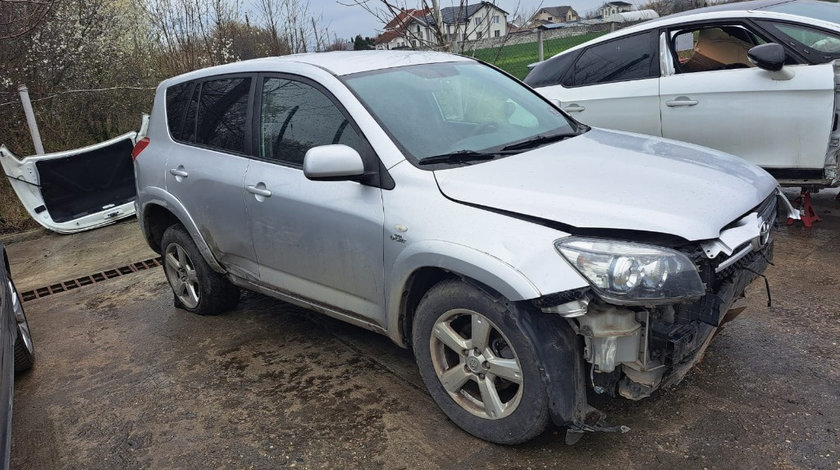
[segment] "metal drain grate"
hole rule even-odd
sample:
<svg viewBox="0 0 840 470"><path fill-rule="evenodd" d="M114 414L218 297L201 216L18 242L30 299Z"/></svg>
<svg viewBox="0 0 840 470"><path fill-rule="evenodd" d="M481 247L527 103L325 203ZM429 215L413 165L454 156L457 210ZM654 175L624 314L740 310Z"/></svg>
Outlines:
<svg viewBox="0 0 840 470"><path fill-rule="evenodd" d="M157 257L150 259L141 261L124 266L77 278L23 292L20 294L23 302L25 302L50 295L75 289L88 285L99 282L136 272L161 266L161 258Z"/></svg>

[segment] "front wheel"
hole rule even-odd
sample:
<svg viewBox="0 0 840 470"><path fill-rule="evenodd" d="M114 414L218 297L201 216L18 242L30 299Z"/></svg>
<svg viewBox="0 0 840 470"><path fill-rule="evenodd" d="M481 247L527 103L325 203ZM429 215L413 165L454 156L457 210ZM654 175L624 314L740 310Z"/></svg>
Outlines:
<svg viewBox="0 0 840 470"><path fill-rule="evenodd" d="M161 240L165 275L173 291L176 307L201 315L217 315L233 308L238 302L240 295L239 289L233 285L222 275L213 271L204 259L190 236L181 225L174 225L166 229Z"/></svg>
<svg viewBox="0 0 840 470"><path fill-rule="evenodd" d="M414 354L422 377L432 397L448 417L460 427L474 436L499 444L515 444L524 442L542 433L549 423L548 396L539 372L539 362L534 351L534 344L512 319L511 315L524 314L506 302L494 299L462 281L453 280L443 282L433 287L421 300L414 317L412 334Z"/></svg>

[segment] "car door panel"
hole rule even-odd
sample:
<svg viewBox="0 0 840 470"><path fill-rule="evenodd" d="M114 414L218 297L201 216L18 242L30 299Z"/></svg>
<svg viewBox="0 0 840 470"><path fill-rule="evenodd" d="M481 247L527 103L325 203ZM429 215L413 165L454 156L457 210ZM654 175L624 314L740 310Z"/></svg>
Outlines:
<svg viewBox="0 0 840 470"><path fill-rule="evenodd" d="M271 288L293 293L343 312L347 312L384 325L383 223L384 219L381 189L353 181L313 181L306 178L301 168L306 151L313 146L329 144L344 144L365 152L357 128L324 91L308 81L268 76L262 83L256 142L260 149L261 159L252 161L241 190L245 197L253 244L260 267L260 282Z"/></svg>
<svg viewBox="0 0 840 470"><path fill-rule="evenodd" d="M834 92L834 78L831 64L813 66L788 66L795 76L789 80L774 80L766 70L755 68L724 70L679 74L664 77L660 79L662 130L662 136L706 146L734 154L766 168L797 168L822 169L832 123Z"/></svg>
<svg viewBox="0 0 840 470"><path fill-rule="evenodd" d="M565 73L550 68L571 63L568 58L552 59L552 63L546 64L543 75L558 77L555 85L543 79L538 91L549 99L559 100L562 109L579 121L595 126L660 136L659 103L659 70L658 37L653 30L614 40L598 43L581 51Z"/></svg>
<svg viewBox="0 0 840 470"><path fill-rule="evenodd" d="M659 87L658 78L647 79L579 87L566 88L561 85L557 85L540 89L540 93L549 98L559 100L562 109L575 119L592 126L629 131L658 136L660 135L659 104Z"/></svg>
<svg viewBox="0 0 840 470"><path fill-rule="evenodd" d="M254 249L250 241L250 231L245 210L245 197L242 190L246 172L251 160L245 155L250 134L248 130L250 99L254 77L234 76L207 80L196 85L183 129L172 133L175 139L186 140L189 145L180 142L172 143L167 158L165 178L166 189L186 207L190 207L190 213L201 235L216 258L227 270L241 277L255 279L259 276Z"/></svg>
<svg viewBox="0 0 840 470"><path fill-rule="evenodd" d="M260 264L260 280L264 284L379 321L383 314L381 306L384 296L382 268L383 216L380 189L348 181L311 181L305 178L301 170L268 162L254 161L249 169L246 179L247 186L263 190L262 194L247 189L247 207L255 250Z"/></svg>

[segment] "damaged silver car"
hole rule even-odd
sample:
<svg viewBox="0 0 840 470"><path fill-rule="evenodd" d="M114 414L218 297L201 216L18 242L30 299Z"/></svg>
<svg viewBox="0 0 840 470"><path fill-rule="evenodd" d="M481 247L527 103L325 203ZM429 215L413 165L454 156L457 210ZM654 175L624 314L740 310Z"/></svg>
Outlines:
<svg viewBox="0 0 840 470"><path fill-rule="evenodd" d="M745 288L765 270L773 255L772 229L779 214L797 216L771 176L759 167L718 151L662 139L592 128L576 122L528 87L491 67L468 58L439 53L371 51L299 55L242 62L201 70L164 81L158 88L148 130L134 148L138 216L149 245L163 256L176 307L199 314L218 314L235 306L242 288L264 293L383 334L414 352L421 376L434 400L454 423L475 436L500 444L518 444L541 434L550 423L567 428L569 443L587 431L619 431L587 402L587 390L635 399L680 381L702 355L718 327L738 313Z"/></svg>

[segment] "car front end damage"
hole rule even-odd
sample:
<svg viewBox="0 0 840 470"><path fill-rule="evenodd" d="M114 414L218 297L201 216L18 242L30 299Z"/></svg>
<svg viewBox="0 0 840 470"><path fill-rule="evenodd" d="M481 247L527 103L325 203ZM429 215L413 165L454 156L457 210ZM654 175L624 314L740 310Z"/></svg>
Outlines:
<svg viewBox="0 0 840 470"><path fill-rule="evenodd" d="M625 244L622 254L610 255L610 240L580 239L558 243L558 249L593 285L589 288L546 296L534 301L535 305L550 316L562 318L568 325L566 337L559 333L553 338L533 327L539 343L547 345L567 344L579 352L580 359L566 358L553 371L548 364L545 379L556 394L552 404L552 416L556 424L568 427L567 442L574 443L584 431L627 431L625 426L607 426L604 414L587 404L586 393L592 393L637 400L650 396L655 390L676 385L703 356L716 332L742 312L745 289L764 272L773 259L773 243L771 232L779 217L795 216L793 209L778 189L753 211L724 228L717 239L661 249L633 242ZM622 274L604 280L594 274L599 264ZM574 374L576 384L571 387L568 374ZM635 270L620 267L635 262ZM628 255L627 245L636 251ZM767 284L768 304L771 293Z"/></svg>

